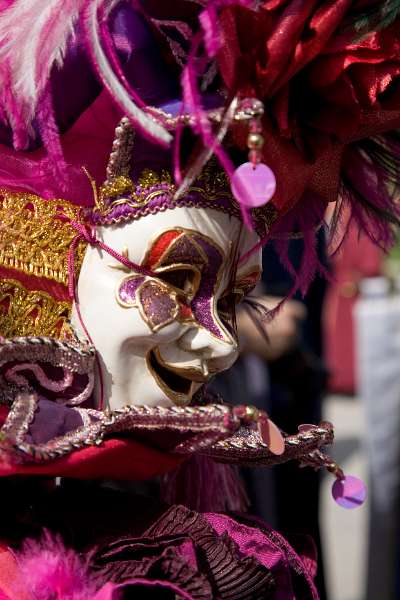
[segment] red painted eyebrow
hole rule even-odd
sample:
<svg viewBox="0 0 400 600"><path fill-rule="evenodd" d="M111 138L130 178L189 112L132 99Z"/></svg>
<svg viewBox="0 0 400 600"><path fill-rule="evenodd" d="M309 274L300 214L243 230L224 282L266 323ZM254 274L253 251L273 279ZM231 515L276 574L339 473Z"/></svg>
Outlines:
<svg viewBox="0 0 400 600"><path fill-rule="evenodd" d="M156 240L152 246L144 266L150 269L152 269L157 263L171 243L178 237L180 236L182 232L178 230L169 230L163 234Z"/></svg>

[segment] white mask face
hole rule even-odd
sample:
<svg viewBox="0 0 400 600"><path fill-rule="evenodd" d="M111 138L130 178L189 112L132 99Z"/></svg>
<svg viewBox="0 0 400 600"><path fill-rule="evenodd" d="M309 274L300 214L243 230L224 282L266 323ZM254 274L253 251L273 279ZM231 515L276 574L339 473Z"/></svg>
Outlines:
<svg viewBox="0 0 400 600"><path fill-rule="evenodd" d="M148 216L121 226L111 226L98 229L98 237L118 253L124 253L131 261L145 266L158 276L153 278L130 272L108 254L94 247L88 247L82 266L77 289L82 319L98 352L103 371L104 396L111 410L128 405L168 406L189 404L194 393L214 374L230 367L237 358L237 344L231 321L233 305L255 285L261 270L261 254L256 252L245 262L237 264L238 259L257 243L258 236L242 227L238 219L216 210L183 207ZM82 328L74 305L72 323L79 334L83 336ZM100 401L100 389L96 385L96 400Z"/></svg>

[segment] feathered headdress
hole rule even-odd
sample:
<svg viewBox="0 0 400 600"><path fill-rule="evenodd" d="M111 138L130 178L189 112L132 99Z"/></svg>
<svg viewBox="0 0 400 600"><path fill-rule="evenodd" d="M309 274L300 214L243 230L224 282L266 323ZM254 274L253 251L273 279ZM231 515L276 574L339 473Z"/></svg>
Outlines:
<svg viewBox="0 0 400 600"><path fill-rule="evenodd" d="M246 148L245 126L235 123L231 100L252 97L264 102L262 159L276 174L276 191L267 210L276 212L276 218L261 243L276 237L281 257L290 270L285 239L293 233L304 235L305 245L302 273L293 274L297 284L304 288L318 265L314 242L315 229L322 223L327 202L338 202L334 222L339 222L344 204L350 205L350 214L375 242L386 248L393 239L392 227L398 220L399 125L400 121L398 82L400 70L398 2L339 0L333 3L293 0L254 2L250 0L217 0L169 3L167 11L161 2L119 2L115 0L64 1L10 0L0 13L0 112L3 122L0 134L5 145L20 151L18 157L5 148L0 182L51 197L63 196L82 205L90 202L89 187L80 169L84 155L99 184L104 178L106 155L117 119L126 114L137 131L162 148L174 143L174 179L181 193L199 173L213 151L231 178L241 150ZM177 112L191 116L184 124L192 129L202 145L188 165L180 166L179 155L182 121L172 131L166 114L152 109L178 97L180 80L182 103ZM220 124L210 122L209 97L220 107ZM251 227L246 209L241 205L242 216ZM229 143L222 142L230 129ZM44 144L46 155L39 148Z"/></svg>

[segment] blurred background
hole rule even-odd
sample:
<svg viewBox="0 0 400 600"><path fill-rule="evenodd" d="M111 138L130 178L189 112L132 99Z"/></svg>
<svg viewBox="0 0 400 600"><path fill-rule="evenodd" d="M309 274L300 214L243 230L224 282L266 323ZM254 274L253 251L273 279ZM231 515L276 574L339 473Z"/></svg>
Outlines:
<svg viewBox="0 0 400 600"><path fill-rule="evenodd" d="M395 600L400 598L399 487L400 459L400 242L389 255L384 255L368 238L351 229L339 251L332 255L327 247L325 231L321 228L318 241L319 260L330 273L330 278L316 277L305 297L296 295L282 306L272 322L255 318L253 309L246 305L238 310L237 321L242 352L238 363L217 381L218 391L236 403L248 402L264 409L284 431L295 433L300 423L316 423L322 420L331 421L335 427L335 445L327 450L347 473L362 478L368 487L368 497L363 506L349 511L340 507L331 498L332 476L290 463L266 470L241 470L251 502L250 511L264 518L293 542L298 536L311 535L317 545L319 558L317 584L322 600ZM272 247L266 246L263 256L263 280L256 292L257 300L271 310L290 292L292 282ZM288 253L295 269L301 269L302 239L292 239Z"/></svg>
<svg viewBox="0 0 400 600"><path fill-rule="evenodd" d="M361 236L355 230L350 233L341 252L332 262L333 279L328 288L323 309L324 354L329 375L326 396L323 403L323 416L335 424L336 439L332 454L346 472L359 476L368 484L368 499L360 509L343 511L331 501L329 478L324 478L321 488L320 515L328 597L332 600L395 600L400 598L400 542L399 499L400 449L399 436L400 414L400 246L399 241L389 255L385 255L365 237Z"/></svg>

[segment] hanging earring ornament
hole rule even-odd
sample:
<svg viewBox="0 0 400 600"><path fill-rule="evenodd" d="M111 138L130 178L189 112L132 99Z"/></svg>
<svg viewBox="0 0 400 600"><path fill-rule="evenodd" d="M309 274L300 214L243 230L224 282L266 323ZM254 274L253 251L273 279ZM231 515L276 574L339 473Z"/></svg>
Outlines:
<svg viewBox="0 0 400 600"><path fill-rule="evenodd" d="M331 492L333 498L337 504L343 508L352 509L359 507L365 502L367 495L367 488L363 481L359 478L352 475L345 475L341 468L332 458L318 450L309 454L306 461L303 461L303 463L318 469L323 467L336 478L332 485ZM309 424L303 424L298 427L299 433L305 433L313 429L316 426Z"/></svg>
<svg viewBox="0 0 400 600"><path fill-rule="evenodd" d="M264 107L261 101L254 99L247 99L241 102L241 110L236 113L235 120L245 120L249 121L249 130L247 139L248 153L248 162L242 164L235 171L231 179L231 185L232 193L239 203L247 208L254 208L265 205L273 196L276 190L276 179L272 170L262 162L262 149L264 145L264 138L262 134L262 129L261 118L264 112Z"/></svg>
<svg viewBox="0 0 400 600"><path fill-rule="evenodd" d="M338 505L344 508L349 509L357 508L363 504L367 495L366 486L362 480L352 475L345 475L338 465L334 463L326 468L337 478L332 485L332 497Z"/></svg>

